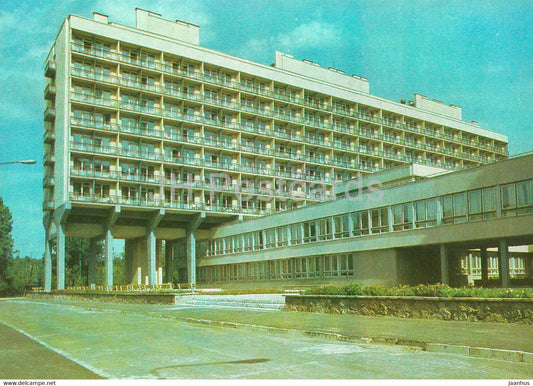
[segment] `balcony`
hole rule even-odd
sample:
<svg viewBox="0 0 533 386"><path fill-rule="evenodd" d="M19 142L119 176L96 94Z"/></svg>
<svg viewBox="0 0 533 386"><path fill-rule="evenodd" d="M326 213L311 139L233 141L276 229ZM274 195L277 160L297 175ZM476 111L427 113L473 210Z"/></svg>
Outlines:
<svg viewBox="0 0 533 386"><path fill-rule="evenodd" d="M70 200L73 201L81 202L96 203L101 203L112 204L117 202L116 197L114 196L105 196L88 194L76 193L70 193Z"/></svg>
<svg viewBox="0 0 533 386"><path fill-rule="evenodd" d="M48 83L44 91L44 97L46 100L53 101L55 100L56 90L55 86L51 83Z"/></svg>
<svg viewBox="0 0 533 386"><path fill-rule="evenodd" d="M50 59L50 60L47 61L45 65L45 77L49 78L53 78L55 76L56 70L56 63L55 61Z"/></svg>
<svg viewBox="0 0 533 386"><path fill-rule="evenodd" d="M50 144L55 142L55 133L53 130L49 129L44 132L44 143Z"/></svg>
<svg viewBox="0 0 533 386"><path fill-rule="evenodd" d="M43 161L44 165L48 166L53 165L55 161L55 157L53 153L46 153L43 158Z"/></svg>
<svg viewBox="0 0 533 386"><path fill-rule="evenodd" d="M75 150L79 151L96 153L109 154L117 154L118 150L115 146L110 146L96 145L78 142L71 141L71 150Z"/></svg>
<svg viewBox="0 0 533 386"><path fill-rule="evenodd" d="M44 119L45 121L49 121L51 122L55 120L56 113L55 111L55 107L52 105L48 105L50 106L47 106L44 112Z"/></svg>
<svg viewBox="0 0 533 386"><path fill-rule="evenodd" d="M79 93L72 92L72 100L86 103L95 104L108 107L114 107L114 108L118 107L118 102L116 99L110 98L98 98L94 97L96 96Z"/></svg>
<svg viewBox="0 0 533 386"><path fill-rule="evenodd" d="M55 182L55 180L53 176L45 176L43 179L43 187L47 188L48 187L53 187Z"/></svg>
<svg viewBox="0 0 533 386"><path fill-rule="evenodd" d="M43 202L43 211L49 211L54 209L54 201L52 200L46 200L44 201Z"/></svg>
<svg viewBox="0 0 533 386"><path fill-rule="evenodd" d="M71 168L70 170L71 176L78 177L84 177L110 179L116 179L117 177L117 173L115 172L105 171L101 170L85 169Z"/></svg>
<svg viewBox="0 0 533 386"><path fill-rule="evenodd" d="M104 122L99 120L95 120L94 117L90 119L78 117L71 117L70 121L72 125L104 130L117 131L118 127L115 125L108 122Z"/></svg>

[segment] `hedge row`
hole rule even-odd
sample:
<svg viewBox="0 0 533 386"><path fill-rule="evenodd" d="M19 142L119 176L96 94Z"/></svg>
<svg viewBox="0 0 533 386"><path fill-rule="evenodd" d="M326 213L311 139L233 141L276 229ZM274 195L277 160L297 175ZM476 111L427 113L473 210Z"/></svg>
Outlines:
<svg viewBox="0 0 533 386"><path fill-rule="evenodd" d="M363 286L357 283L352 283L342 286L335 286L331 285L305 290L304 295L355 295L378 296L417 296L440 297L468 297L491 298L533 298L533 289L502 289L492 288L470 287L453 288L446 285L440 284L431 285L403 286L388 288L380 286Z"/></svg>

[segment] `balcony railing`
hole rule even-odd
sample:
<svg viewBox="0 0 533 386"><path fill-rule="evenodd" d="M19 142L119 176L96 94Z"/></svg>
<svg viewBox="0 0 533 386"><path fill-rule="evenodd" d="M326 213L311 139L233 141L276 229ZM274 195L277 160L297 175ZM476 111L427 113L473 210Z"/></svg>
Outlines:
<svg viewBox="0 0 533 386"><path fill-rule="evenodd" d="M267 211L263 209L255 208L241 208L228 205L223 205L196 203L189 203L178 201L172 201L160 199L156 197L150 198L132 198L113 195L106 195L71 193L69 197L71 201L76 202L89 203L123 205L130 206L139 206L144 207L178 209L195 211L199 210L215 212L226 212L259 215L271 213L271 211ZM43 204L43 210L49 210L53 209L53 201L45 201Z"/></svg>
<svg viewBox="0 0 533 386"><path fill-rule="evenodd" d="M46 61L45 68L45 77L50 78L51 78L55 75L56 71L56 63L54 60L50 59Z"/></svg>
<svg viewBox="0 0 533 386"><path fill-rule="evenodd" d="M47 200L43 201L43 211L47 211L55 209L54 208L54 201L52 200Z"/></svg>
<svg viewBox="0 0 533 386"><path fill-rule="evenodd" d="M50 187L54 185L55 181L54 177L52 176L45 176L43 179L43 186L46 187Z"/></svg>
<svg viewBox="0 0 533 386"><path fill-rule="evenodd" d="M49 129L45 131L43 136L45 144L46 143L53 143L55 140L55 134L54 130Z"/></svg>
<svg viewBox="0 0 533 386"><path fill-rule="evenodd" d="M55 118L56 113L55 111L55 107L51 105L50 105L48 106L47 106L44 112L44 120L47 121L53 121Z"/></svg>
<svg viewBox="0 0 533 386"><path fill-rule="evenodd" d="M53 153L45 153L43 157L43 162L45 165L49 165L54 163L55 161L55 157Z"/></svg>
<svg viewBox="0 0 533 386"><path fill-rule="evenodd" d="M271 110L267 108L263 109L252 106L243 106L237 103L232 103L207 96L190 93L184 93L159 85L152 85L89 71L76 69L75 74L96 80L108 81L154 92L162 92L182 98L194 100L263 115L270 117L308 125L322 129L330 129L340 132L350 132L350 128L345 126L313 120L306 121L298 116ZM359 119L387 126L432 136L441 139L452 140L469 146L478 147L491 151L508 154L504 148L483 143L465 138L456 137L444 132L440 132L386 118L375 116L365 111L353 111L338 108L332 109L326 105L320 107L352 118ZM163 115L163 110L156 106L144 106L139 103L120 102L113 98L99 98L89 95L73 93L72 100L112 107L120 106L125 109L159 116ZM194 115L183 114L165 110L165 117L218 126L229 127L266 135L272 135L272 130L259 126L240 125L235 123L205 118ZM296 103L302 106L315 108L320 106L303 102L297 98L284 98L278 93L273 93L269 90L251 86L240 86L234 81L230 82L223 80L224 85L239 88L262 95L272 96ZM193 73L180 71L157 62L137 60L136 64L141 65L145 64L150 68L159 68L163 71L169 71L197 79L202 79L203 75L197 72ZM89 49L73 44L73 49L82 52L132 63L132 60L109 51ZM376 133L359 132L359 136L402 144L402 140ZM486 162L487 158L481 157L476 159L467 154L466 158L478 162ZM55 113L51 111L46 114L47 119L51 119ZM209 81L215 81L219 78L210 76ZM313 144L323 145L323 143L309 140ZM440 150L424 148L428 150L444 153ZM282 133L275 133L282 138Z"/></svg>

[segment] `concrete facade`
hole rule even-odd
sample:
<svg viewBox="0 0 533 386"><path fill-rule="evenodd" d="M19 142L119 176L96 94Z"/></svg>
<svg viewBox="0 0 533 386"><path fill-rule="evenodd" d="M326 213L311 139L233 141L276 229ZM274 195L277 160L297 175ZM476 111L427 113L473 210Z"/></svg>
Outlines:
<svg viewBox="0 0 533 386"><path fill-rule="evenodd" d="M106 265L105 285L113 285L113 239L126 239L127 280L155 284L172 279L172 272L160 272L161 266L179 266L186 270L185 282L196 283L196 256L202 256L206 239L216 237L220 224L286 211L333 199L335 187L362 176L415 163L437 170L459 170L504 160L508 156L507 137L462 120L461 109L417 95L412 103L390 101L370 94L367 79L276 52L274 66L266 66L199 46L199 27L182 21L170 22L153 12L136 9L136 28L111 23L106 15L95 14L93 21L73 15L64 21L45 64L44 161L45 166L43 220L46 231L45 266L45 289L51 290L52 255L56 255L59 289L64 288L65 237L81 237L104 241ZM175 249L180 242L186 243L183 265ZM350 258L343 256L338 262L345 265ZM346 253L356 252L347 246Z"/></svg>
<svg viewBox="0 0 533 386"><path fill-rule="evenodd" d="M532 253L510 253L510 247L533 244L533 155L526 155L494 164L390 186L383 184L379 200L375 199L376 192L365 191L358 200L351 197L260 218L227 224L214 229L205 247L206 255L199 256L200 282L236 285L231 281L263 280L266 287L276 285L276 280L320 278L326 281L344 281L348 277L359 282L387 285L430 283L441 282L456 286L465 285L473 281L467 277L472 272L465 272L467 258L476 247L481 252L491 248L497 256L496 263L490 260L491 278L498 278L498 285L509 287L512 279L531 280ZM487 272L484 284L488 284L488 253L483 252Z"/></svg>

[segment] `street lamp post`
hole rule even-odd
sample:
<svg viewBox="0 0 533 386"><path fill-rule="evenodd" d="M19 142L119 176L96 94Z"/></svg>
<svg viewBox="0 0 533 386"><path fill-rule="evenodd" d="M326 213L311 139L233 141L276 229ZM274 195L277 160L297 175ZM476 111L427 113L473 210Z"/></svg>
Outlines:
<svg viewBox="0 0 533 386"><path fill-rule="evenodd" d="M13 164L20 164L29 165L36 164L36 161L31 159L27 160L12 161L8 162L0 162L0 165Z"/></svg>

